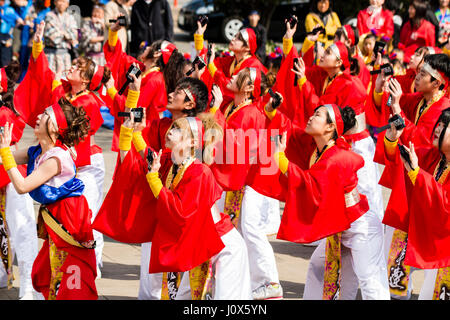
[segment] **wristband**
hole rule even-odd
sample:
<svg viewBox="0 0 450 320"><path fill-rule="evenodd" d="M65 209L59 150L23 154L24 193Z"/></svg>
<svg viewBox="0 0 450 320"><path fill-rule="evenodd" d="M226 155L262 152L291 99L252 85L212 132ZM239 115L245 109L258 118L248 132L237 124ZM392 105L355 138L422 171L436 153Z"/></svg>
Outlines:
<svg viewBox="0 0 450 320"><path fill-rule="evenodd" d="M203 48L204 37L203 34L194 34L194 40L195 48L197 51L201 51Z"/></svg>
<svg viewBox="0 0 450 320"><path fill-rule="evenodd" d="M155 197L157 199L163 187L162 182L159 178L159 176L158 172L150 172L146 174L146 177L153 194Z"/></svg>
<svg viewBox="0 0 450 320"><path fill-rule="evenodd" d="M32 54L34 59L37 59L42 51L43 51L43 45L42 41L38 42L35 42L33 39Z"/></svg>
<svg viewBox="0 0 450 320"><path fill-rule="evenodd" d="M130 90L128 92L127 99L125 105L125 107L132 109L132 108L136 108L137 106L140 94L140 91L136 91Z"/></svg>
<svg viewBox="0 0 450 320"><path fill-rule="evenodd" d="M13 168L17 167L14 157L10 148L11 147L0 148L0 155L2 159L3 164L5 171L7 171Z"/></svg>
<svg viewBox="0 0 450 320"><path fill-rule="evenodd" d="M212 77L214 77L215 72L217 71L217 67L215 66L214 62L212 62L208 64L208 69Z"/></svg>
<svg viewBox="0 0 450 320"><path fill-rule="evenodd" d="M408 175L413 185L415 185L415 183L417 176L419 172L419 167L415 168L414 170L410 170L408 173Z"/></svg>
<svg viewBox="0 0 450 320"><path fill-rule="evenodd" d="M117 43L118 39L118 33L117 31L113 31L110 29L109 28L108 39L108 43L110 47L115 47Z"/></svg>
<svg viewBox="0 0 450 320"><path fill-rule="evenodd" d="M115 87L111 87L107 89L107 93L109 97L110 97L113 101L118 91L117 90Z"/></svg>
<svg viewBox="0 0 450 320"><path fill-rule="evenodd" d="M274 154L275 160L277 164L280 169L280 171L284 174L286 173L288 169L289 161L286 156L284 152L278 152Z"/></svg>
<svg viewBox="0 0 450 320"><path fill-rule="evenodd" d="M132 141L134 145L137 152L141 152L143 150L147 147L146 143L143 137L142 136L142 132L140 131L134 131L133 134Z"/></svg>
<svg viewBox="0 0 450 320"><path fill-rule="evenodd" d="M131 143L133 136L133 128L129 128L122 125L120 129L119 144L119 149L123 151L129 151L131 148Z"/></svg>

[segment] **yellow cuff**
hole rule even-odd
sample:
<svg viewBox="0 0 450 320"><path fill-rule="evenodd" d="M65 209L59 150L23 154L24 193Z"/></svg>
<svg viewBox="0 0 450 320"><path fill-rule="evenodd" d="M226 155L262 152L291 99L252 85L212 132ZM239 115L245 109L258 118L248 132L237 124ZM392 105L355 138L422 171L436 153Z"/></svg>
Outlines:
<svg viewBox="0 0 450 320"><path fill-rule="evenodd" d="M302 90L302 86L306 83L307 79L306 76L301 77L303 78L298 79L297 83L300 90L301 88Z"/></svg>
<svg viewBox="0 0 450 320"><path fill-rule="evenodd" d="M419 167L415 168L415 169L408 172L408 175L413 185L415 185L415 183L417 176L419 172Z"/></svg>
<svg viewBox="0 0 450 320"><path fill-rule="evenodd" d="M142 132L140 131L135 131L134 133L133 131L133 136L132 141L134 145L137 152L141 152L143 150L147 147L146 143L143 137L142 136Z"/></svg>
<svg viewBox="0 0 450 320"><path fill-rule="evenodd" d="M450 50L448 49L444 46L442 49L444 54L448 55L449 57L450 55Z"/></svg>
<svg viewBox="0 0 450 320"><path fill-rule="evenodd" d="M36 43L33 39L32 54L33 58L36 59L38 58L40 54L43 50L43 45L42 41Z"/></svg>
<svg viewBox="0 0 450 320"><path fill-rule="evenodd" d="M110 47L115 47L117 43L118 39L118 33L117 31L113 31L110 29L109 28L108 39L108 43Z"/></svg>
<svg viewBox="0 0 450 320"><path fill-rule="evenodd" d="M140 94L140 91L136 91L130 90L128 92L127 99L125 105L128 108L136 108L137 106Z"/></svg>
<svg viewBox="0 0 450 320"><path fill-rule="evenodd" d="M284 174L286 173L288 169L289 161L286 156L284 152L278 152L274 154L274 156L276 163L280 169L280 171Z"/></svg>
<svg viewBox="0 0 450 320"><path fill-rule="evenodd" d="M272 120L275 116L277 111L275 108L274 110L270 112L265 109L267 108L264 108L265 113L270 120Z"/></svg>
<svg viewBox="0 0 450 320"><path fill-rule="evenodd" d="M60 80L53 80L52 85L52 92L58 87L63 84L62 83Z"/></svg>
<svg viewBox="0 0 450 320"><path fill-rule="evenodd" d="M154 198L158 198L162 188L163 188L162 181L160 180L158 172L150 172L146 174L146 177L153 194L156 197Z"/></svg>
<svg viewBox="0 0 450 320"><path fill-rule="evenodd" d="M10 148L11 147L0 148L0 155L2 159L3 164L5 171L7 171L13 168L17 167L14 157Z"/></svg>
<svg viewBox="0 0 450 320"><path fill-rule="evenodd" d="M113 100L114 100L114 98L116 95L118 91L117 90L115 87L111 87L107 89L108 96Z"/></svg>
<svg viewBox="0 0 450 320"><path fill-rule="evenodd" d="M204 38L203 34L194 34L194 40L195 48L197 51L201 51L203 49L204 45Z"/></svg>
<svg viewBox="0 0 450 320"><path fill-rule="evenodd" d="M398 140L393 141L393 142L387 139L386 135L384 138L384 141L385 149L388 154L388 155L393 156L395 155L398 142Z"/></svg>
<svg viewBox="0 0 450 320"><path fill-rule="evenodd" d="M306 37L302 46L301 52L304 53L308 51L313 45L314 47L315 42L310 40Z"/></svg>
<svg viewBox="0 0 450 320"><path fill-rule="evenodd" d="M215 62L212 62L208 64L208 69L212 77L214 77L216 70L217 72L217 68L214 63Z"/></svg>
<svg viewBox="0 0 450 320"><path fill-rule="evenodd" d="M292 38L288 39L283 37L283 53L286 55L288 55L293 46L293 40Z"/></svg>
<svg viewBox="0 0 450 320"><path fill-rule="evenodd" d="M383 92L379 93L374 90L373 96L375 105L377 106L381 106L382 102L382 100Z"/></svg>
<svg viewBox="0 0 450 320"><path fill-rule="evenodd" d="M122 125L120 129L119 144L119 149L123 151L129 151L131 148L131 143L133 136L133 128L129 128Z"/></svg>
<svg viewBox="0 0 450 320"><path fill-rule="evenodd" d="M215 115L215 114L219 108L220 107L211 107L209 111L211 114Z"/></svg>

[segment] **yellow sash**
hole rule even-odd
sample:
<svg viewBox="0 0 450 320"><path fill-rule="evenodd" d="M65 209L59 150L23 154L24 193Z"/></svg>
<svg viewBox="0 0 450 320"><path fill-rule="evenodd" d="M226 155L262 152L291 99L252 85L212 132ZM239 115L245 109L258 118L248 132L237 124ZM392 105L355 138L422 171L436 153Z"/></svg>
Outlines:
<svg viewBox="0 0 450 320"><path fill-rule="evenodd" d="M56 300L60 284L64 273L60 270L66 259L68 255L66 251L58 249L50 237L49 238L49 253L51 272L50 286L49 291L48 300Z"/></svg>
<svg viewBox="0 0 450 320"><path fill-rule="evenodd" d="M14 279L12 267L12 255L8 229L5 216L6 194L6 188L1 188L0 191L0 257L3 263L5 270L7 274L7 288L10 289L13 287L13 281Z"/></svg>
<svg viewBox="0 0 450 320"><path fill-rule="evenodd" d="M404 265L405 253L406 255L407 242L408 234L400 230L396 229L393 235L388 260L388 275L389 287L391 294L399 296L407 296L409 279L410 275L410 266Z"/></svg>
<svg viewBox="0 0 450 320"><path fill-rule="evenodd" d="M189 276L189 279L191 291L191 300L212 300L212 265L211 261L206 261L206 262L190 270L188 274L184 272L184 276ZM176 272L164 272L163 275L162 285L161 300L175 300L178 292L181 281L182 273Z"/></svg>
<svg viewBox="0 0 450 320"><path fill-rule="evenodd" d="M245 185L242 189L235 191L230 191L226 192L224 208L224 214L226 214L230 216L231 221L236 228L238 227L239 217L240 217L242 201L244 195Z"/></svg>
<svg viewBox="0 0 450 320"><path fill-rule="evenodd" d="M450 267L445 268L438 269L436 278L434 292L432 300L450 300ZM450 171L450 167L447 166L440 178L439 177L438 183L443 184L447 177ZM434 177L436 177L439 165L439 162L434 172Z"/></svg>
<svg viewBox="0 0 450 320"><path fill-rule="evenodd" d="M46 226L47 226L54 232L62 239L69 244L76 247L87 249L95 249L95 241L92 247L87 247L82 244L73 238L73 237L64 227L49 211L46 207L42 205L39 210L39 215L41 215Z"/></svg>
<svg viewBox="0 0 450 320"><path fill-rule="evenodd" d="M324 284L323 289L323 300L338 300L340 297L341 268L342 264L341 257L341 245L342 233L338 233L331 236L327 237L326 243L325 260Z"/></svg>

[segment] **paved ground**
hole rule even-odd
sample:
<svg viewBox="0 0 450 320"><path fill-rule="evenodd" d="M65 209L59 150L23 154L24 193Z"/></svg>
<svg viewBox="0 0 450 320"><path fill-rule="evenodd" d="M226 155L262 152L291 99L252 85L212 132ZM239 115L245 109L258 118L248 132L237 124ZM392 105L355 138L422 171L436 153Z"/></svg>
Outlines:
<svg viewBox="0 0 450 320"><path fill-rule="evenodd" d="M97 280L96 283L100 299L105 300L115 300L136 299L138 294L140 265L140 245L125 244L106 238L103 254L104 266L102 270L102 278ZM284 290L284 299L300 299L303 293L308 263L314 248L278 240L271 236L270 240L275 253L281 284ZM111 177L115 164L116 154L110 151L112 131L101 128L95 138L97 143L103 148L105 161L106 172L104 192L107 192L111 183ZM9 290L0 288L0 300L17 300L19 284L17 264L14 264L14 273L16 277L13 288ZM184 51L190 50L190 36L176 29L175 41L178 47ZM413 293L413 299L417 299L418 290L423 282L423 271L417 271L412 274L414 288ZM29 146L36 143L31 129L27 128L20 146ZM186 2L186 0L179 0L179 6ZM174 19L176 22L176 10L174 10Z"/></svg>

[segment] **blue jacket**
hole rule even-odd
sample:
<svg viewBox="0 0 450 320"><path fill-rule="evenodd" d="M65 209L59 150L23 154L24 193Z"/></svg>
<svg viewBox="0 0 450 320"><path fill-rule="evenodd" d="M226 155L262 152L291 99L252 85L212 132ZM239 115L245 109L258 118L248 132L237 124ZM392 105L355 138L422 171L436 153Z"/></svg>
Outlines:
<svg viewBox="0 0 450 320"><path fill-rule="evenodd" d="M8 5L5 4L4 6L0 6L0 20L1 18L0 27L0 33L6 34L10 34L12 33L12 29L15 27L17 19L19 18L19 16L13 8Z"/></svg>

